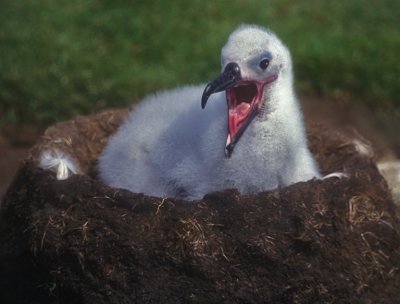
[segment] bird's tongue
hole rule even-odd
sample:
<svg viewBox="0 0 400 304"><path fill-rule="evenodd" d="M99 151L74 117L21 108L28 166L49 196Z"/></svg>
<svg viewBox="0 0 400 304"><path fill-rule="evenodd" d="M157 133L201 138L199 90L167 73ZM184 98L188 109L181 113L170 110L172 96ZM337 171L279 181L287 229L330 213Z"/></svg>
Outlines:
<svg viewBox="0 0 400 304"><path fill-rule="evenodd" d="M256 83L252 82L244 82L239 85L228 89L227 91L228 111L228 133L227 146L232 143L234 145L242 134L254 116L256 106L259 99L259 89Z"/></svg>
<svg viewBox="0 0 400 304"><path fill-rule="evenodd" d="M229 132L231 138L234 138L243 122L249 115L249 114L251 107L249 103L243 102L238 105L232 108L229 108L228 118Z"/></svg>

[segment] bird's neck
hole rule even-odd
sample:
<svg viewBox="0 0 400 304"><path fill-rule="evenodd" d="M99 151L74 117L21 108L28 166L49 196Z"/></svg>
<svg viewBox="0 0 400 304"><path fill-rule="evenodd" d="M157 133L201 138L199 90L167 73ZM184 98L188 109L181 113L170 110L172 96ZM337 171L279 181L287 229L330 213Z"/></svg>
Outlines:
<svg viewBox="0 0 400 304"><path fill-rule="evenodd" d="M278 78L271 87L267 88L264 92L264 103L268 109L265 114L264 120L268 121L270 114L276 112L285 112L289 114L292 112L298 112L299 108L298 103L294 89L293 80L291 71L286 71L280 74Z"/></svg>
<svg viewBox="0 0 400 304"><path fill-rule="evenodd" d="M293 81L291 75L281 75L282 77L278 78L274 86L270 88L270 91L264 92L266 108L268 109L258 121L261 125L258 129L262 130L261 133L264 132L269 134L269 136L273 136L277 135L291 137L298 137L302 138L304 133L303 119L293 85ZM265 138L266 134L260 134L260 136Z"/></svg>

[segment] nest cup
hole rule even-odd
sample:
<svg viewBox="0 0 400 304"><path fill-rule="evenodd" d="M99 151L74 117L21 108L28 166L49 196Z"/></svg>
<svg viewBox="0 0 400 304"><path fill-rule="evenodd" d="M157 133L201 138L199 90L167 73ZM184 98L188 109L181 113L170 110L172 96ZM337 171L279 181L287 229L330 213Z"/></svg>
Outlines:
<svg viewBox="0 0 400 304"><path fill-rule="evenodd" d="M51 126L32 149L29 156L19 170L2 203L0 225L0 303L275 303L397 303L400 292L400 247L399 224L390 192L370 155L360 152L353 140L319 125L308 126L309 146L323 173L345 172L349 178L334 178L298 183L282 189L243 196L233 189L207 194L202 200L191 202L169 198L152 197L106 186L97 180L96 161L109 136L114 133L127 114L127 110L116 110L78 118ZM58 150L77 163L76 173L65 180L57 180L55 172L38 168L42 154Z"/></svg>

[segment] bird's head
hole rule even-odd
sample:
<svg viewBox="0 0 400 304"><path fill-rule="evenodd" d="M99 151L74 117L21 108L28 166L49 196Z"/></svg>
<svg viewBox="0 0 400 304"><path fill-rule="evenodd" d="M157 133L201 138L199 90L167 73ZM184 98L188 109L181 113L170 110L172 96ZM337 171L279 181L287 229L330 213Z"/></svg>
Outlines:
<svg viewBox="0 0 400 304"><path fill-rule="evenodd" d="M270 106L268 103L270 94L279 79L285 76L285 72L290 75L286 76L291 78L291 63L290 54L288 50L281 42L274 33L263 27L252 25L242 25L232 33L222 50L221 56L222 72L218 77L207 85L203 93L201 104L203 109L206 105L207 101L211 94L225 90L228 108L228 130L225 153L229 158L237 142L254 119L268 112L264 110ZM259 119L265 119L263 116Z"/></svg>

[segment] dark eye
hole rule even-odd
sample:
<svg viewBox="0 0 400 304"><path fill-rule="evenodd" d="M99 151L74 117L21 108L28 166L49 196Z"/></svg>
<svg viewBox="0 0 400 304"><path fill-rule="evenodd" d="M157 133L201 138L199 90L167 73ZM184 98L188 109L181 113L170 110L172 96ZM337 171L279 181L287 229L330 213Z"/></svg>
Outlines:
<svg viewBox="0 0 400 304"><path fill-rule="evenodd" d="M269 64L269 60L268 59L264 59L260 61L259 66L262 70L266 70Z"/></svg>

